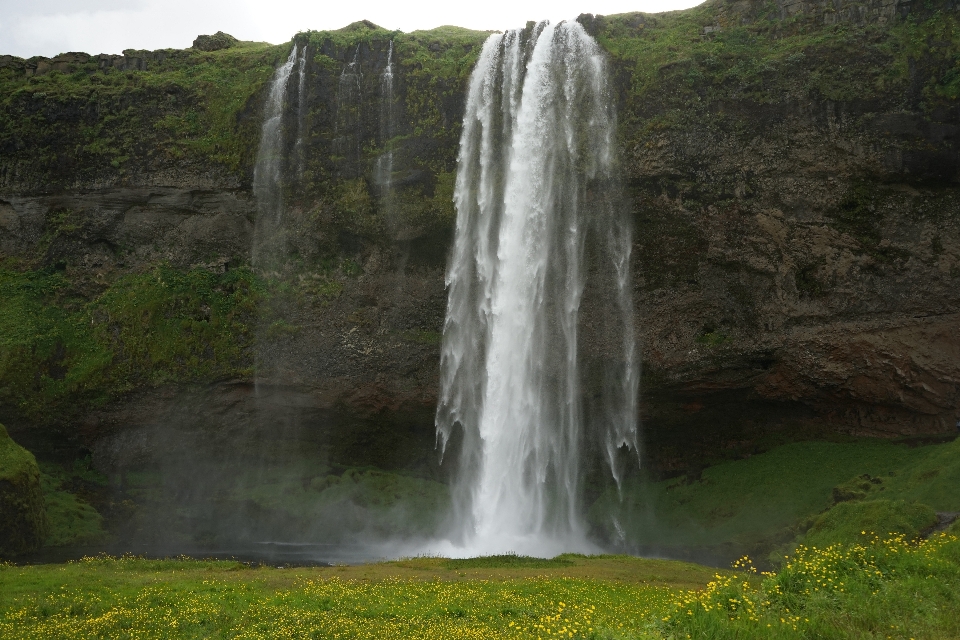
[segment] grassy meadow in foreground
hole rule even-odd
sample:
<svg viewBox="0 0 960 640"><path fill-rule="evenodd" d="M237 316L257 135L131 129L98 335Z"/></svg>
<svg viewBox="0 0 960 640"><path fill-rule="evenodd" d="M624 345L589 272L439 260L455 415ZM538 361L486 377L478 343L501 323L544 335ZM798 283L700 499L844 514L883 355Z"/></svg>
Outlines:
<svg viewBox="0 0 960 640"><path fill-rule="evenodd" d="M467 638L586 637L606 628L638 633L668 607L675 594L704 586L715 572L707 568L678 562L619 557L564 556L548 561L509 557L468 560L421 558L372 565L290 569L252 568L233 562L96 558L60 565L0 568L0 638L56 638L212 637L253 638Z"/></svg>
<svg viewBox="0 0 960 640"><path fill-rule="evenodd" d="M7 638L568 638L952 638L960 635L960 591L960 540L947 533L914 543L899 535L883 539L863 531L858 541L818 549L801 546L777 573L758 575L747 560L720 574L692 564L616 556L561 556L551 561L505 557L462 561L426 558L352 567L283 569L253 568L234 562L94 558L64 565L0 566L0 637Z"/></svg>

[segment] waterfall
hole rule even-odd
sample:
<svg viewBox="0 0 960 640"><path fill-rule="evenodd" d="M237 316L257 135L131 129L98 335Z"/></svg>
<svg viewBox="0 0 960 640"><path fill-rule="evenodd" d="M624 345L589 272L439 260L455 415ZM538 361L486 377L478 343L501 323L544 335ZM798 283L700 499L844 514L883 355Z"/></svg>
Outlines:
<svg viewBox="0 0 960 640"><path fill-rule="evenodd" d="M295 146L295 154L297 161L297 172L298 178L302 178L305 162L305 154L303 144L304 124L306 105L306 60L307 46L305 45L302 50L297 63L298 67L297 122L297 136Z"/></svg>
<svg viewBox="0 0 960 640"><path fill-rule="evenodd" d="M490 35L471 77L461 138L454 198L457 211L456 236L447 274L448 300L441 354L441 386L436 421L440 445L460 442L458 476L454 486L454 518L460 527L451 540L466 554L512 551L537 555L590 550L581 506L584 451L595 451L606 457L614 477L618 479L617 452L623 445L636 450L637 386L630 273L631 231L619 203L614 154L616 121L604 55L594 40L574 21ZM584 340L581 304L586 291L603 308L600 314L607 329L591 338L597 344L613 344L603 372L600 399L585 401L581 347Z"/></svg>
<svg viewBox="0 0 960 640"><path fill-rule="evenodd" d="M394 84L393 65L393 42L391 39L388 49L387 62L381 77L380 88L380 146L386 149L377 160L375 172L375 179L381 190L381 205L388 225L392 225L394 221L393 183L393 152L391 141L395 134Z"/></svg>
<svg viewBox="0 0 960 640"><path fill-rule="evenodd" d="M347 164L356 173L360 172L362 128L361 108L362 98L362 73L360 68L359 57L360 44L358 44L352 61L344 67L338 82L336 135L339 150L347 160Z"/></svg>
<svg viewBox="0 0 960 640"><path fill-rule="evenodd" d="M298 46L294 45L285 63L275 70L264 109L264 117L259 148L254 169L253 189L258 203L259 214L258 219L281 218L283 209L283 193L282 174L285 166L283 119L285 107L288 82L298 54Z"/></svg>

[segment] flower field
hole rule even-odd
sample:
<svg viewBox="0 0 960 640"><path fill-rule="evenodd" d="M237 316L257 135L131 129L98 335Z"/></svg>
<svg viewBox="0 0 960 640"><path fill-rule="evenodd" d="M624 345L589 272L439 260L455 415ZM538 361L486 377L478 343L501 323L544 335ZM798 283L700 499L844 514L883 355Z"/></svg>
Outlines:
<svg viewBox="0 0 960 640"><path fill-rule="evenodd" d="M0 622L0 638L198 638L203 637L258 638L474 638L582 638L606 628L637 632L655 611L663 610L671 593L669 589L561 578L529 578L502 581L480 580L450 581L389 578L372 582L334 577L326 579L297 579L292 587L273 592L262 582L219 578L182 582L175 580L175 570L133 592L85 585L66 585L43 595L23 597L6 609ZM125 560L91 560L112 571Z"/></svg>
<svg viewBox="0 0 960 640"><path fill-rule="evenodd" d="M907 541L901 534L882 539L864 530L858 543L835 544L822 549L800 546L776 573L763 573L761 581L747 558L735 564L738 573L718 577L703 590L681 592L673 602L673 608L660 619L665 637L718 638L869 638L935 639L960 637L960 538L944 533L919 542Z"/></svg>
<svg viewBox="0 0 960 640"><path fill-rule="evenodd" d="M818 549L800 546L777 573L757 573L747 558L697 588L691 585L706 574L683 563L612 557L576 557L562 570L530 569L497 573L442 569L442 558L417 563L385 563L369 569L350 567L292 569L252 568L239 563L127 558L92 558L64 565L0 566L0 638L395 638L468 639L499 638L600 638L621 640L645 638L960 638L960 539L944 533L917 543L898 536L882 539L864 532L861 541ZM619 563L630 570L615 576L609 569Z"/></svg>

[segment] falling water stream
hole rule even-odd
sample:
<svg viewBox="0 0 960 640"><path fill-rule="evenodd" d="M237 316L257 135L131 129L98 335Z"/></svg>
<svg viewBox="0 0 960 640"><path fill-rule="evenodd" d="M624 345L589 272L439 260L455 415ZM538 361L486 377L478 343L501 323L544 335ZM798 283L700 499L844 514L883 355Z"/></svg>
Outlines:
<svg viewBox="0 0 960 640"><path fill-rule="evenodd" d="M306 110L306 65L307 45L302 48L297 64L298 73L297 114L297 137L295 145L295 152L297 163L297 175L300 179L303 174L305 162L304 141L303 142Z"/></svg>
<svg viewBox="0 0 960 640"><path fill-rule="evenodd" d="M620 205L614 153L616 121L605 55L577 22L545 23L488 37L471 77L461 137L454 200L457 212L455 239L447 272L448 301L441 352L440 398L435 420L444 455L457 457L451 531L433 550L453 556L513 552L545 556L567 551L593 551L585 516L583 487L589 457L604 459L610 476L619 483L623 449L637 451L637 379L630 272L631 229ZM270 86L253 183L259 207L257 252L266 231L283 226L283 171L303 166L306 52L295 45ZM347 164L360 168L361 76L358 48L338 79L335 143ZM387 218L393 209L394 62L392 41L380 80L380 153L373 170ZM285 162L283 117L289 81L299 62L295 162Z"/></svg>
<svg viewBox="0 0 960 640"><path fill-rule="evenodd" d="M574 21L489 36L470 81L459 152L455 200L457 215L455 243L447 272L448 306L443 335L437 429L442 446L462 437L454 503L453 552L469 555L512 551L536 555L592 550L582 512L582 453L591 441L605 454L616 477L616 451L623 446L636 449L636 390L637 384L629 271L630 229L617 205L614 160L615 117L604 55L594 40ZM617 330L620 357L606 364L600 410L584 406L582 383L580 319L585 286L611 291L605 313ZM599 267L589 270L584 259L588 243Z"/></svg>
<svg viewBox="0 0 960 640"><path fill-rule="evenodd" d="M375 178L381 190L381 208L386 218L388 228L392 228L395 222L395 207L393 187L393 176L394 154L391 141L395 134L394 81L393 64L393 41L389 42L387 62L381 77L380 86L380 97L379 140L381 147L386 149L377 160L375 172Z"/></svg>
<svg viewBox="0 0 960 640"><path fill-rule="evenodd" d="M358 44L351 63L346 64L339 78L337 96L337 129L336 134L340 153L346 158L348 163L353 169L358 170L361 162L362 122L362 71L360 67L360 45Z"/></svg>
<svg viewBox="0 0 960 640"><path fill-rule="evenodd" d="M272 220L282 216L283 205L282 174L285 167L283 140L283 121L286 104L287 85L298 56L298 47L294 45L285 63L276 69L269 91L264 110L264 119L254 172L253 187L259 210L258 221L265 219Z"/></svg>

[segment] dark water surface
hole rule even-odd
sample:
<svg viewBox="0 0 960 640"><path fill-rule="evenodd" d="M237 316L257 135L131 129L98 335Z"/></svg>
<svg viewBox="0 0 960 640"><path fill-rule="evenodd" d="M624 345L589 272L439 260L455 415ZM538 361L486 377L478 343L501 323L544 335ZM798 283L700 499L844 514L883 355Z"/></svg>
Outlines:
<svg viewBox="0 0 960 640"><path fill-rule="evenodd" d="M99 545L51 547L13 559L14 564L23 565L62 563L100 555L118 556L131 555L148 559L184 558L214 560L233 560L249 564L290 567L330 566L362 564L398 558L396 551L389 555L383 546L277 542L268 541L237 544L214 548L182 546L118 545Z"/></svg>

